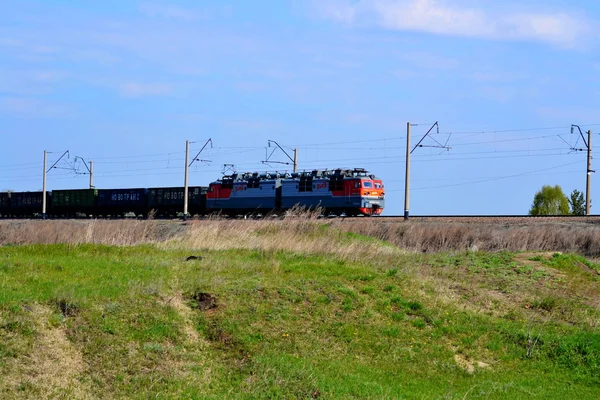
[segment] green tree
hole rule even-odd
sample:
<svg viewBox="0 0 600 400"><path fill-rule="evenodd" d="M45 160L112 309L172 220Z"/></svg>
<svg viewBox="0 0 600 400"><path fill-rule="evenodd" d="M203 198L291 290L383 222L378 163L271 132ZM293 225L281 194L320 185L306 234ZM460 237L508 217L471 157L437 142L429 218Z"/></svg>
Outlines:
<svg viewBox="0 0 600 400"><path fill-rule="evenodd" d="M542 186L542 189L535 194L534 200L529 213L531 215L565 215L569 214L569 202L559 185L553 186Z"/></svg>
<svg viewBox="0 0 600 400"><path fill-rule="evenodd" d="M576 215L585 215L586 208L585 207L585 202L584 198L583 193L575 189L570 195L569 203L571 208L571 214Z"/></svg>

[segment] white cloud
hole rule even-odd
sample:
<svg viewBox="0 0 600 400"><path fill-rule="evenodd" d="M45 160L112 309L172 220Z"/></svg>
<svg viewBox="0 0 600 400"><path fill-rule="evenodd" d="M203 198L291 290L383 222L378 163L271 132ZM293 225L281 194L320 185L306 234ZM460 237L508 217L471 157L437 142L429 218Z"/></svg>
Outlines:
<svg viewBox="0 0 600 400"><path fill-rule="evenodd" d="M455 59L442 56L429 52L422 51L420 52L405 52L400 54L400 57L422 68L428 69L443 70L448 70L456 68L460 65L459 61Z"/></svg>
<svg viewBox="0 0 600 400"><path fill-rule="evenodd" d="M87 48L75 52L70 56L73 61L80 62L91 62L106 66L112 66L120 61L120 57L117 56L106 50L103 50L91 48Z"/></svg>
<svg viewBox="0 0 600 400"><path fill-rule="evenodd" d="M259 131L264 133L281 131L284 126L280 123L275 121L267 120L228 120L223 122L223 126L229 129L238 129L246 131Z"/></svg>
<svg viewBox="0 0 600 400"><path fill-rule="evenodd" d="M257 93L266 90L267 86L264 83L251 81L240 81L234 84L234 86L239 90L246 93Z"/></svg>
<svg viewBox="0 0 600 400"><path fill-rule="evenodd" d="M501 40L516 40L544 42L563 47L577 47L590 30L590 24L583 18L564 12L551 13L537 12L494 12L479 8L460 7L459 0L450 1L438 0L363 0L353 3L342 0L323 1L319 7L322 14L331 19L342 23L375 25L392 30L416 31L444 35L449 35Z"/></svg>
<svg viewBox="0 0 600 400"><path fill-rule="evenodd" d="M68 109L62 105L54 103L46 102L34 98L14 97L5 97L0 100L0 113L4 113L13 117L28 118L44 118L63 117L68 114Z"/></svg>
<svg viewBox="0 0 600 400"><path fill-rule="evenodd" d="M60 83L68 78L72 77L71 73L63 70L27 69L7 69L3 71L3 75L0 79L0 92L14 96L26 96L48 94Z"/></svg>
<svg viewBox="0 0 600 400"><path fill-rule="evenodd" d="M156 96L167 95L172 93L173 89L171 85L165 84L160 84L154 83L148 84L144 84L133 82L129 82L121 85L120 90L121 95L125 97L135 97Z"/></svg>
<svg viewBox="0 0 600 400"><path fill-rule="evenodd" d="M508 71L483 70L472 73L471 78L475 81L479 82L498 83L507 83L524 80L531 79L530 75L522 72Z"/></svg>
<svg viewBox="0 0 600 400"><path fill-rule="evenodd" d="M357 19L359 11L363 11L364 7L360 4L356 5L350 4L343 0L333 0L329 1L317 2L320 12L326 16L331 18L337 21L348 23L352 23Z"/></svg>
<svg viewBox="0 0 600 400"><path fill-rule="evenodd" d="M410 80L416 78L419 74L415 71L403 69L397 69L390 72L395 77L401 80Z"/></svg>
<svg viewBox="0 0 600 400"><path fill-rule="evenodd" d="M570 121L595 121L597 117L597 109L592 107L568 106L563 105L559 106L549 106L539 106L535 108L535 112L541 117L550 120L562 122L563 121L568 121L571 123ZM583 125L581 129L584 129Z"/></svg>
<svg viewBox="0 0 600 400"><path fill-rule="evenodd" d="M200 18L200 14L193 10L179 7L171 5L167 5L158 3L142 3L139 7L140 11L145 14L152 17L160 17L168 19L174 19L178 20L191 21Z"/></svg>

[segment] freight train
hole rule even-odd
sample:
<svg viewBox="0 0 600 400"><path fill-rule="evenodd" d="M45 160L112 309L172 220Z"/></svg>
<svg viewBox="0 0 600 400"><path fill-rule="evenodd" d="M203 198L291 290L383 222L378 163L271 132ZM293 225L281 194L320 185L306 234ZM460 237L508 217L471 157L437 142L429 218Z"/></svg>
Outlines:
<svg viewBox="0 0 600 400"><path fill-rule="evenodd" d="M262 215L281 212L294 208L319 209L325 214L354 216L359 215L380 215L384 209L385 199L383 181L361 168L350 169L316 170L298 173L236 173L224 176L207 186L193 186L188 188L188 215L224 214L229 216L246 215ZM47 216L53 218L94 217L105 217L118 218L126 215L166 217L175 217L183 213L184 199L184 187L163 187L158 188L56 190L46 193ZM41 216L43 192L0 192L0 218L29 218Z"/></svg>

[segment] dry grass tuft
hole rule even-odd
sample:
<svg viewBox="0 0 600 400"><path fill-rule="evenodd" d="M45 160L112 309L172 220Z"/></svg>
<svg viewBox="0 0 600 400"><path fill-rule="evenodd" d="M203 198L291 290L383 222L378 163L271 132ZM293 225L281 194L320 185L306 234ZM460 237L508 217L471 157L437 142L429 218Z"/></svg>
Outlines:
<svg viewBox="0 0 600 400"><path fill-rule="evenodd" d="M61 398L84 399L92 398L85 383L81 382L79 378L85 374L86 368L82 355L68 340L64 330L59 326L51 326L49 321L53 312L46 306L35 304L30 307L36 333L33 347L27 356L12 358L7 361L13 365L6 369L9 373L4 376L2 387L6 386L1 392L15 393L25 387L39 398Z"/></svg>
<svg viewBox="0 0 600 400"><path fill-rule="evenodd" d="M111 245L126 246L165 240L176 233L179 227L177 225L149 220L145 221L131 220L73 220L45 221L25 220L23 221L0 221L0 245L13 244L19 245L24 244L53 244L57 243L72 244L90 243Z"/></svg>
<svg viewBox="0 0 600 400"><path fill-rule="evenodd" d="M578 223L510 224L498 223L392 222L376 218L368 218L349 220L324 220L318 218L318 211L297 209L289 212L283 219L266 217L262 219L229 219L216 216L187 222L158 220L78 220L43 221L0 221L0 245L13 244L91 243L124 246L153 243L169 248L222 249L256 249L333 254L348 259L358 259L363 256L375 252L379 255L394 254L400 249L407 251L432 253L437 252L470 250L477 251L540 251L577 253L589 257L600 257L600 225ZM382 245L381 240L393 246ZM353 240L348 240L354 233Z"/></svg>
<svg viewBox="0 0 600 400"><path fill-rule="evenodd" d="M218 216L184 223L178 221L136 220L71 220L49 221L0 221L0 245L13 244L51 244L55 243L78 244L87 243L126 246L148 243L158 244L165 248L208 249L213 250L244 249L280 250L326 254L334 254L345 259L357 259L375 252L382 254L394 254L399 251L391 246L383 246L375 240L350 240L348 233L331 227L331 223L318 221L318 211L296 209L281 219L268 218L252 220L226 219Z"/></svg>
<svg viewBox="0 0 600 400"><path fill-rule="evenodd" d="M499 223L494 224L480 223L476 224L411 222L387 222L374 218L351 222L336 222L334 226L340 229L368 236L386 241L408 251L433 253L434 252L473 250L486 251L555 251L576 253L590 257L596 257L600 255L600 225L555 223L523 225L510 225Z"/></svg>
<svg viewBox="0 0 600 400"><path fill-rule="evenodd" d="M355 240L351 240L347 233L332 227L330 223L316 221L313 217L303 218L296 216L279 220L208 220L194 221L182 237L173 238L167 246L200 249L220 250L239 249L284 250L300 253L333 254L345 260L356 260L376 254L380 256L388 254L396 254L400 251L392 246L386 246L378 241L369 238Z"/></svg>

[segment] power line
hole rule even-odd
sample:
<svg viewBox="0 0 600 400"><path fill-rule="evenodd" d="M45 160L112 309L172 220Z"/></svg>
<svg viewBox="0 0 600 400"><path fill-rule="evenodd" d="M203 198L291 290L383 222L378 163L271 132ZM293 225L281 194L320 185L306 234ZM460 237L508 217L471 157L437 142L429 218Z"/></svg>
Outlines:
<svg viewBox="0 0 600 400"><path fill-rule="evenodd" d="M463 181L463 184L467 184L472 183L471 181L485 180L492 179L497 179L504 178L504 176L496 176L474 177L459 177L451 176L453 177L435 178L423 179L419 179L419 182L436 182ZM552 175L566 174L570 174L579 173L581 170L567 170L569 171L554 172ZM385 183L388 184L391 182L403 183L405 181L402 179L386 179ZM526 176L542 176L547 175L533 172ZM389 190L392 191L397 191L395 190Z"/></svg>
<svg viewBox="0 0 600 400"><path fill-rule="evenodd" d="M419 155L417 159L413 162L429 162L452 161L478 160L483 159L504 159L517 158L538 157L571 155L568 153L543 153L541 154L521 154L498 156L472 157L451 157L431 159L440 155ZM306 164L317 163L350 162L359 162L376 164L381 163L386 163L379 160L396 160L393 162L400 162L405 160L405 156L383 156L379 155L374 157L331 159L326 161L316 160L308 160L303 163ZM494 154L495 152L476 152L472 153L459 153L460 155L481 154ZM523 150L519 152L527 152L527 150Z"/></svg>
<svg viewBox="0 0 600 400"><path fill-rule="evenodd" d="M465 131L457 131L441 132L438 134L458 134L456 135L465 134L484 134L507 133L516 132L535 131L552 130L556 130L563 129L568 130L572 127L570 125L568 126L542 127L540 128L520 128L514 129L492 130L487 130ZM600 124L581 124L580 126L592 127L593 126L600 126Z"/></svg>
<svg viewBox="0 0 600 400"><path fill-rule="evenodd" d="M512 142L525 141L541 139L553 138L557 137L560 138L560 135L546 135L544 136L540 136L523 138L507 139L480 142L464 143L457 143L453 144L454 147L459 146L460 146L487 144L503 143Z"/></svg>
<svg viewBox="0 0 600 400"><path fill-rule="evenodd" d="M88 159L94 159L95 163L107 164L112 163L117 164L162 162L177 161L183 160L184 152L179 151L172 152L136 155L97 157L85 157ZM300 149L331 150L365 150L365 148L357 148L339 147L335 148L325 147L334 145L347 144L370 143L393 141L404 140L405 136L397 136L385 138L334 142L300 144L294 146ZM570 129L570 126L558 126L554 127L529 128L513 129L472 131L439 132L441 134L486 134L516 132L535 131L563 129ZM230 149L242 150L222 153L217 151L209 154L212 156L222 156L249 153L262 150L265 146L220 146L213 149L215 150ZM468 146L486 144L513 142L551 138L554 137L560 138L560 135L544 135L524 138L508 139L466 143L458 143L452 145L454 146ZM41 163L23 163L0 166L0 169L7 170L18 169L18 167L36 166L40 167ZM403 147L394 147L386 146L384 147L373 147L367 148L371 150L399 149ZM148 158L153 157L163 157L167 155L167 159L149 160L132 161L132 159ZM583 124L580 126L600 126L600 124ZM112 162L100 160L125 160ZM171 158L172 154L180 156Z"/></svg>
<svg viewBox="0 0 600 400"><path fill-rule="evenodd" d="M553 127L531 128L508 129L498 130L488 130L466 131L455 131L441 132L438 134L451 134L455 135L466 134L488 134L505 133L509 133L531 131L556 130L563 129L570 129L570 126L557 126Z"/></svg>
<svg viewBox="0 0 600 400"><path fill-rule="evenodd" d="M402 140L406 138L401 136L397 136L395 137L384 138L378 139L374 139L355 141L346 141L336 142L322 143L302 144L294 145L286 144L285 147L296 147L300 149L308 149L312 147L320 147L332 145L345 144L370 143L383 141Z"/></svg>
<svg viewBox="0 0 600 400"><path fill-rule="evenodd" d="M563 129L568 130L570 129L570 125L566 126L543 127L535 128L500 129L464 131L449 131L445 132L443 131L432 133L431 134L439 135L481 134L509 133L516 132L536 131L555 130ZM318 147L341 144L369 143L381 141L404 140L406 136L394 136L385 138L369 139L357 141L347 141L303 144L293 144L295 145L285 144L289 147L296 147L300 149L307 149L311 147ZM600 126L600 124L583 124L580 126ZM421 125L428 125L426 124L418 124Z"/></svg>
<svg viewBox="0 0 600 400"><path fill-rule="evenodd" d="M470 185L487 182L495 181L512 178L529 175L536 173L564 167L577 164L581 164L581 161L569 163L542 169L516 174L499 177L484 179L472 182L443 185L430 187L418 188L412 190L427 190L441 188L454 187L459 186Z"/></svg>

